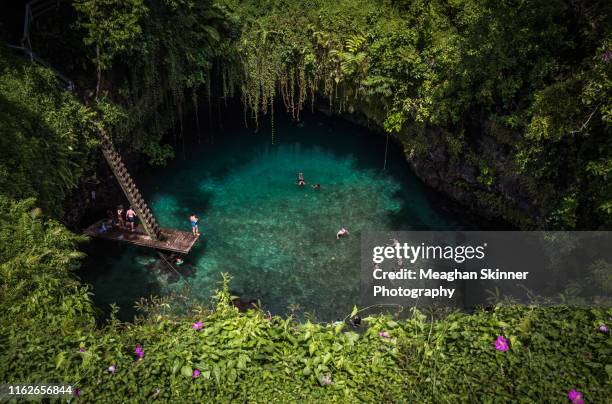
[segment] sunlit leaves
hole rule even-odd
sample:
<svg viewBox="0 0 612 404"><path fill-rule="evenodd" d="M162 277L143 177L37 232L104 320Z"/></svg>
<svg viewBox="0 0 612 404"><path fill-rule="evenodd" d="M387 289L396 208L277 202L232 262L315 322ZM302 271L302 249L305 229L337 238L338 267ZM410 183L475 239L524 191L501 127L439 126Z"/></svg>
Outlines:
<svg viewBox="0 0 612 404"><path fill-rule="evenodd" d="M95 114L92 109L85 107L71 94L62 90L58 86L51 71L22 62L16 59L3 57L0 61L0 97L3 101L0 106L0 192L15 199L36 197L46 213L57 215L62 213L61 202L81 181L91 161L90 154L97 144L93 130L92 119Z"/></svg>
<svg viewBox="0 0 612 404"><path fill-rule="evenodd" d="M125 0L121 1L111 0L78 0L73 3L75 8L83 18L80 24L85 31L84 44L92 45L95 50L94 61L102 71L110 68L113 59L117 54L133 49L135 40L142 32L140 21L147 13L148 9L144 4L143 0Z"/></svg>

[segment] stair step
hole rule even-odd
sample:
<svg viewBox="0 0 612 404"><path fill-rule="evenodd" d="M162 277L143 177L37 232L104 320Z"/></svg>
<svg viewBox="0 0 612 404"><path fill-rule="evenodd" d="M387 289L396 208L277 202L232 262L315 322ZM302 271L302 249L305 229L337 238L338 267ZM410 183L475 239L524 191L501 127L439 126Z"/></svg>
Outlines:
<svg viewBox="0 0 612 404"><path fill-rule="evenodd" d="M102 151L115 175L126 193L127 197L134 209L138 210L138 214L141 215L142 223L148 233L155 237L161 237L162 233L160 228L150 208L146 203L123 161L120 154L114 150L112 142L109 136L103 131L98 131L102 144Z"/></svg>

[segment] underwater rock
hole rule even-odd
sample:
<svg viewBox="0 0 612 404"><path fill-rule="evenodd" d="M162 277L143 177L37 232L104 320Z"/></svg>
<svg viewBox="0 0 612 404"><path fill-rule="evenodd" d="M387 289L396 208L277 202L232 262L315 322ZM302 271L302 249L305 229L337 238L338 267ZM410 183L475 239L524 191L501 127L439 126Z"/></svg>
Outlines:
<svg viewBox="0 0 612 404"><path fill-rule="evenodd" d="M258 301L254 299L248 300L244 300L240 297L236 297L232 302L235 307L238 308L239 311L244 312L250 309L257 309L258 307Z"/></svg>
<svg viewBox="0 0 612 404"><path fill-rule="evenodd" d="M135 260L138 265L149 267L153 265L157 260L156 258L147 256L138 256L134 258L136 259Z"/></svg>

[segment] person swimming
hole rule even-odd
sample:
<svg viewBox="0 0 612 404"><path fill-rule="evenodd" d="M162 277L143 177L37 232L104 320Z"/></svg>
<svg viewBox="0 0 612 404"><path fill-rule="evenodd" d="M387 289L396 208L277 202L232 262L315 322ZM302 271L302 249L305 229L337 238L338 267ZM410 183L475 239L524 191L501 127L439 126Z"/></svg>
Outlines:
<svg viewBox="0 0 612 404"><path fill-rule="evenodd" d="M304 175L301 171L300 173L299 171L297 181L298 186L302 187L306 185L305 178L304 180Z"/></svg>
<svg viewBox="0 0 612 404"><path fill-rule="evenodd" d="M316 190L322 189L321 188L321 187L320 183L317 183L311 187Z"/></svg>
<svg viewBox="0 0 612 404"><path fill-rule="evenodd" d="M105 233L110 230L111 226L107 223L107 220L102 220L99 228L98 229L98 233L103 234L101 233Z"/></svg>
<svg viewBox="0 0 612 404"><path fill-rule="evenodd" d="M339 238L347 236L350 234L348 230L346 228L342 227L337 233L337 239L341 239Z"/></svg>
<svg viewBox="0 0 612 404"><path fill-rule="evenodd" d="M117 220L116 220L112 210L108 209L106 212L107 218L106 218L110 226L113 227L117 225Z"/></svg>
<svg viewBox="0 0 612 404"><path fill-rule="evenodd" d="M359 327L361 324L361 318L357 313L356 315L352 317L349 321L350 324L354 327Z"/></svg>
<svg viewBox="0 0 612 404"><path fill-rule="evenodd" d="M192 214L189 219L191 224L192 230L194 237L198 237L200 235L199 232L198 226L199 218L194 214Z"/></svg>

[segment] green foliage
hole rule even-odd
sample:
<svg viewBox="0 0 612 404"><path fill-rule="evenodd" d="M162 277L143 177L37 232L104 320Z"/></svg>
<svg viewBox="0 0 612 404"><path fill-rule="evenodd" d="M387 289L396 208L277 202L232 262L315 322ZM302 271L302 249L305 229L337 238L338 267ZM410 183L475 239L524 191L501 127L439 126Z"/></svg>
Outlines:
<svg viewBox="0 0 612 404"><path fill-rule="evenodd" d="M479 203L486 207L490 211L492 215L497 215L498 217L502 217L522 229L537 229L538 227L534 220L524 212L506 202L506 201L502 196L492 192L476 191L474 193Z"/></svg>
<svg viewBox="0 0 612 404"><path fill-rule="evenodd" d="M612 351L612 338L596 329L609 321L612 310L498 306L492 312L426 314L414 309L404 320L382 315L364 316L362 328L354 331L344 323L300 323L291 318L269 317L257 309L240 314L231 304L229 279L225 278L210 308L190 303L185 315L174 314L172 299L153 299L139 305L143 314L134 324L121 323L113 317L102 327L95 324L89 292L71 274L81 255L75 248L80 239L55 222L45 219L32 200L16 203L0 196L0 346L0 377L3 381L24 383L51 380L80 388L82 401L111 402L120 396L124 402L230 401L335 402L481 402L517 401L562 402L570 389L578 389L592 402L604 401L609 391L610 373L607 365ZM510 340L509 352L496 352L493 343L499 334ZM593 269L593 276L603 276L610 271L598 263ZM141 346L145 355L138 361L134 347ZM198 321L204 324L199 332L191 326Z"/></svg>
<svg viewBox="0 0 612 404"><path fill-rule="evenodd" d="M574 193L564 197L561 201L549 215L549 220L553 223L560 228L573 228L576 226L578 201L576 193Z"/></svg>
<svg viewBox="0 0 612 404"><path fill-rule="evenodd" d="M225 22L223 12L208 1L180 0L149 1L135 0L120 2L113 0L98 1L82 0L74 3L85 34L84 41L93 63L101 70L108 70L106 76L112 80L102 80L99 72L98 82L103 81L101 91L97 96L113 103L125 114L125 119L117 122L115 126L115 139L128 143L128 148L147 154L151 163L163 165L173 154L169 145L160 144L164 135L171 130L176 148L178 136L183 136L183 116L185 108L185 93L189 93L189 102L200 86L205 84L209 86L213 59L221 37L220 32Z"/></svg>
<svg viewBox="0 0 612 404"><path fill-rule="evenodd" d="M505 126L493 133L508 149L533 199L539 202L548 224L568 228L612 224L611 138L610 61L601 56L610 50L609 6L603 3L528 0L521 3L489 0L427 1L225 1L215 6L209 1L182 0L146 1L75 1L93 62L113 79L92 104L105 125L116 127L116 136L149 156L153 164L163 164L174 153L169 145L160 145L162 134L182 121L185 92L192 98L200 86L214 87L226 98L237 87L254 117L270 111L278 94L296 120L307 99L322 93L341 112L346 105L358 105L403 142L408 154L425 155L429 146L445 144L452 159L477 162L481 188L495 187L496 166L482 163L485 153L478 148L482 128L490 122ZM97 114L57 87L51 71L15 62L2 53L0 61L0 349L0 379L7 382L57 381L80 387L84 402L142 401L419 402L563 402L569 389L582 390L587 401L604 401L609 392L612 339L596 329L611 320L611 309L497 307L491 312L425 314L414 309L405 320L383 315L367 316L358 332L343 324L300 323L292 318L268 317L258 309L240 314L232 305L226 278L209 308L181 299L180 315L172 298L155 298L138 303L142 314L133 324L120 323L113 315L106 325L97 325L89 290L72 275L81 257L76 245L83 240L44 215L60 213L62 200L85 174L96 145L92 122ZM496 192L474 191L482 204L522 227L534 226L532 220ZM610 292L609 265L599 262L589 268L589 280ZM492 343L499 334L511 340L508 353L496 352ZM134 352L137 344L144 348L144 358L138 361ZM191 328L196 320L204 323L201 332Z"/></svg>
<svg viewBox="0 0 612 404"><path fill-rule="evenodd" d="M494 175L495 177L494 171L492 168L485 164L483 164L480 168L480 172L477 178L478 181L482 184L488 187L492 186L494 182Z"/></svg>
<svg viewBox="0 0 612 404"><path fill-rule="evenodd" d="M3 52L0 55L0 194L16 199L35 197L46 212L56 215L62 214L62 201L71 190L75 189L92 163L91 154L97 145L91 122L94 112L81 104L69 93L59 89L51 71L24 63L18 63Z"/></svg>
<svg viewBox="0 0 612 404"><path fill-rule="evenodd" d="M10 358L9 352L27 361L37 362L42 369L53 370L51 351L61 347L65 343L63 339L77 338L82 329L94 327L93 310L87 288L70 275L82 254L75 249L75 244L82 239L67 231L60 223L45 219L40 209L35 208L34 200L30 199L16 203L0 195L0 309L3 313L0 317L0 340L4 349L0 356L3 378L10 374L18 380L25 370ZM57 347L48 346L40 350L42 342L58 344ZM52 334L55 342L50 341Z"/></svg>
<svg viewBox="0 0 612 404"><path fill-rule="evenodd" d="M406 119L405 115L400 112L394 112L389 114L385 120L384 124L384 128L386 132L393 133L397 133L401 132L405 123Z"/></svg>
<svg viewBox="0 0 612 404"><path fill-rule="evenodd" d="M160 145L158 142L151 139L151 140L146 143L143 149L143 151L146 155L150 157L149 163L153 165L164 166L166 162L174 157L174 151L170 145Z"/></svg>
<svg viewBox="0 0 612 404"><path fill-rule="evenodd" d="M327 97L333 111L358 110L387 130L398 134L410 156L426 157L433 147L444 147L452 163L461 165L469 154L490 155L482 146L483 136L490 135L503 147L504 175L522 186L515 191L535 204L527 213L536 221L552 227L587 228L612 226L612 186L605 173L612 160L612 139L607 135L612 121L610 62L610 14L611 6L605 2L528 0L520 2L484 0L372 2L368 0L312 1L223 1L166 0L157 2L134 0L126 2L81 0L75 3L90 55L97 49L102 53L92 57L95 64L109 69L108 99L120 107L128 117L117 125L115 138L148 155L153 164L163 164L170 156L168 145L161 145L164 135L171 133L175 149L183 136L184 99L198 100L198 89L205 89L207 100L232 97L238 89L246 110L258 125L262 114L273 118L275 100L281 99L287 112L299 120L301 110L319 96ZM482 200L483 204L505 193L488 173L468 188L498 194ZM517 198L506 198L509 212L525 208L516 204ZM576 208L568 209L567 201L574 198Z"/></svg>
<svg viewBox="0 0 612 404"><path fill-rule="evenodd" d="M426 135L430 146L446 145L454 162L461 162L461 155L486 153L479 148L479 136L492 121L498 126L491 134L509 148L508 174L517 174L530 200L537 201L540 219L551 226L587 228L611 226L612 184L603 174L612 158L612 147L609 132L612 113L611 61L602 56L610 50L610 5L603 1L588 6L586 1L555 0L551 2L528 0L520 3L492 0L379 2L361 0L321 1L285 1L281 2L224 0L240 28L230 38L240 56L241 66L231 68L247 106L257 118L258 112L266 112L278 90L288 111L298 118L307 97L313 98L318 94L328 97L333 108L341 112L348 105L357 105L388 131L408 133L401 137L408 151ZM494 191L495 185L490 174L484 174L479 181ZM576 194L574 214L563 207L572 194ZM457 139L438 139L437 133L453 134ZM386 116L381 119L373 111L383 110ZM227 58L235 66L235 59Z"/></svg>
<svg viewBox="0 0 612 404"><path fill-rule="evenodd" d="M135 40L140 37L142 30L140 23L147 13L147 8L142 0L75 0L72 4L83 18L79 25L86 33L83 39L85 44L95 49L95 55L92 59L100 71L109 69L115 56L123 52L128 52L134 48Z"/></svg>

